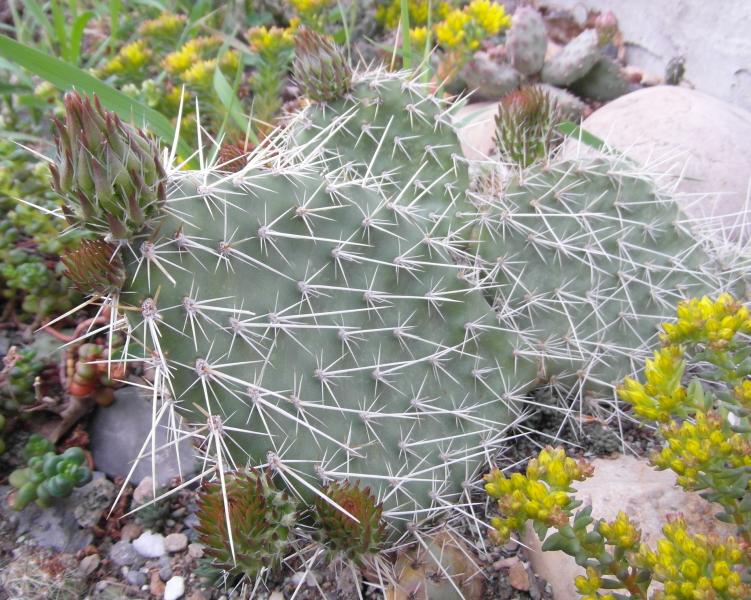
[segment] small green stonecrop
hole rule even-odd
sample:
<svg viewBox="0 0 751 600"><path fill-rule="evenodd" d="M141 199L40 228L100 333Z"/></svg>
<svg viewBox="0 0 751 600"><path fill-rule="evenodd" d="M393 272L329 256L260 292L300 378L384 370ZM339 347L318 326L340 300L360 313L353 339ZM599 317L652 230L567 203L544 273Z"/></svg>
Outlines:
<svg viewBox="0 0 751 600"><path fill-rule="evenodd" d="M618 390L621 399L633 406L634 415L647 422L660 421L664 447L650 458L656 469L673 469L682 488L700 492L702 496L723 508L716 518L736 525L737 537L719 538L689 533L682 518L669 519L663 528L664 537L653 550L641 542L641 530L622 512L611 522L591 518L591 508L578 509L581 503L571 496L571 483L590 477L592 469L565 456L564 450L545 449L529 464L525 475L516 472L509 479L497 469L486 476L486 492L497 500L501 516L490 520L500 540L508 539L513 532L521 532L528 520L543 542L543 550L560 550L574 557L587 573L576 578L576 587L584 599L653 598L666 600L743 599L751 597L751 488L751 426L748 419L751 412L751 317L748 308L724 293L714 301L706 297L679 303L676 322L663 324L662 346L646 364L643 381L627 378Z"/></svg>

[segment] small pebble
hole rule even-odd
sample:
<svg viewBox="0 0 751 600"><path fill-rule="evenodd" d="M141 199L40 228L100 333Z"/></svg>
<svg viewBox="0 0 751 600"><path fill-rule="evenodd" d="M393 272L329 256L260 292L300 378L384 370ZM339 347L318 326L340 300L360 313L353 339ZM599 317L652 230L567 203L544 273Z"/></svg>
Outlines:
<svg viewBox="0 0 751 600"><path fill-rule="evenodd" d="M95 572L100 563L100 558L98 554L93 554L84 557L80 562L79 566L79 570L84 577L88 577Z"/></svg>
<svg viewBox="0 0 751 600"><path fill-rule="evenodd" d="M521 591L529 591L530 587L529 576L525 567L521 562L518 561L510 567L508 575L510 585L515 589Z"/></svg>
<svg viewBox="0 0 751 600"><path fill-rule="evenodd" d="M108 558L118 566L128 566L134 564L138 559L138 553L134 547L130 542L120 541L111 547Z"/></svg>
<svg viewBox="0 0 751 600"><path fill-rule="evenodd" d="M134 490L132 496L133 502L137 505L142 505L154 498L153 491L153 481L151 477L148 476L143 478L136 488Z"/></svg>
<svg viewBox="0 0 751 600"><path fill-rule="evenodd" d="M521 561L516 557L511 557L507 558L501 559L493 563L493 570L500 571L505 569L509 569L516 565Z"/></svg>
<svg viewBox="0 0 751 600"><path fill-rule="evenodd" d="M121 534L121 540L128 542L133 540L137 538L143 531L143 527L136 523L129 523L122 527L120 534Z"/></svg>
<svg viewBox="0 0 751 600"><path fill-rule="evenodd" d="M174 553L183 551L188 546L188 540L186 535L182 533L170 533L164 540L164 547L168 553Z"/></svg>
<svg viewBox="0 0 751 600"><path fill-rule="evenodd" d="M157 558L165 554L164 537L160 534L155 534L149 531L147 531L132 542L134 548L140 555L146 558Z"/></svg>
<svg viewBox="0 0 751 600"><path fill-rule="evenodd" d="M183 596L185 589L184 577L179 576L173 576L166 584L163 598L166 600L177 600Z"/></svg>
<svg viewBox="0 0 751 600"><path fill-rule="evenodd" d="M281 592L277 591L275 591L270 594L269 599L270 600L284 600L284 596Z"/></svg>
<svg viewBox="0 0 751 600"><path fill-rule="evenodd" d="M204 548L202 544L196 543L191 543L188 547L188 555L192 558L197 559L202 557L204 553Z"/></svg>
<svg viewBox="0 0 751 600"><path fill-rule="evenodd" d="M146 583L147 579L146 574L139 571L131 570L133 571L128 572L125 578L127 582L131 585L139 587L139 588Z"/></svg>
<svg viewBox="0 0 751 600"><path fill-rule="evenodd" d="M161 598L164 593L165 589L165 584L161 580L159 576L159 572L155 570L151 572L150 579L150 583L149 590L152 596L159 598Z"/></svg>
<svg viewBox="0 0 751 600"><path fill-rule="evenodd" d="M163 582L164 581L168 581L172 576L172 569L170 565L166 565L161 567L159 571L159 575Z"/></svg>

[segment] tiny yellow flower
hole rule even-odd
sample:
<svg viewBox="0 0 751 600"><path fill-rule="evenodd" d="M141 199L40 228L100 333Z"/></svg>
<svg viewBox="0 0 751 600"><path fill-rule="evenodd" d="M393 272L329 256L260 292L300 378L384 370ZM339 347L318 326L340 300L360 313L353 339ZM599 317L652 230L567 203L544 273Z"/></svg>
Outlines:
<svg viewBox="0 0 751 600"><path fill-rule="evenodd" d="M418 48L424 48L430 37L430 33L427 27L423 26L419 27L415 27L410 29L410 42L413 47Z"/></svg>
<svg viewBox="0 0 751 600"><path fill-rule="evenodd" d="M201 60L192 65L191 67L181 73L181 79L187 84L195 87L204 88L209 87L212 83L217 62L214 58L209 60Z"/></svg>
<svg viewBox="0 0 751 600"><path fill-rule="evenodd" d="M133 74L142 71L149 63L152 56L152 52L147 46L145 40L138 40L122 47L117 54L104 65L99 71L102 76L106 76L114 74Z"/></svg>
<svg viewBox="0 0 751 600"><path fill-rule="evenodd" d="M164 12L158 18L145 21L140 25L138 31L142 36L164 38L173 38L181 33L184 27L187 19L185 15Z"/></svg>

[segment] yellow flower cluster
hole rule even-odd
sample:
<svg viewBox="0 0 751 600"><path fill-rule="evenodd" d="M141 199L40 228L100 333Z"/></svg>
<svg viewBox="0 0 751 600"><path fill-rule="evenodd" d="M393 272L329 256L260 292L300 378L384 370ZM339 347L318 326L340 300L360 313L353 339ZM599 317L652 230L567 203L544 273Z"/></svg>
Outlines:
<svg viewBox="0 0 751 600"><path fill-rule="evenodd" d="M179 74L195 65L198 62L209 58L208 54L220 47L221 41L217 36L199 36L188 41L179 49L167 55L163 61L163 67L171 74Z"/></svg>
<svg viewBox="0 0 751 600"><path fill-rule="evenodd" d="M677 311L677 322L663 324L664 332L661 337L664 343L676 344L689 342L706 343L710 348L719 349L726 347L738 333L751 334L751 316L747 307L738 302L729 294L725 293L713 301L706 296L700 299L693 299L679 303Z"/></svg>
<svg viewBox="0 0 751 600"><path fill-rule="evenodd" d="M742 582L737 567L743 564L744 558L742 549L733 537L726 538L722 543L717 539L701 535L692 535L687 530L685 522L680 518L663 525L664 538L659 541L655 552L643 545L637 557L637 561L640 566L653 571L655 580L663 583L664 589L655 593L654 598L661 600L686 600L709 599L739 600L751 597L751 588Z"/></svg>
<svg viewBox="0 0 751 600"><path fill-rule="evenodd" d="M410 28L410 42L413 47L419 49L424 47L429 38L430 33L427 27L421 25L421 27Z"/></svg>
<svg viewBox="0 0 751 600"><path fill-rule="evenodd" d="M336 0L288 0L292 8L301 18L303 22L308 22L312 19L316 19L327 9L336 4Z"/></svg>
<svg viewBox="0 0 751 600"><path fill-rule="evenodd" d="M633 523L625 513L620 511L613 522L600 522L598 526L598 532L601 534L608 544L625 551L632 550L637 550L641 539L641 532Z"/></svg>
<svg viewBox="0 0 751 600"><path fill-rule="evenodd" d="M645 372L646 384L631 378L626 378L623 385L617 389L621 400L633 405L635 413L646 420L666 422L674 415L679 412L685 401L687 393L681 382L685 367L685 363L683 359L683 350L677 346L669 346L654 352L654 358L646 361Z"/></svg>
<svg viewBox="0 0 751 600"><path fill-rule="evenodd" d="M716 414L706 414L698 412L693 423L686 421L680 424L672 422L662 428L661 432L668 445L653 455L651 461L657 468L673 470L678 476L678 484L689 489L695 487L700 473L707 473L711 471L742 467L751 467L751 445L744 435L730 431L721 417Z"/></svg>
<svg viewBox="0 0 751 600"><path fill-rule="evenodd" d="M505 13L504 6L488 0L474 0L462 10L457 9L450 11L443 21L435 25L435 33L438 43L445 48L453 50L474 51L478 49L482 40L497 34L511 25L511 17Z"/></svg>
<svg viewBox="0 0 751 600"><path fill-rule="evenodd" d="M140 25L138 31L142 36L158 38L173 38L179 35L185 26L187 20L185 15L164 12L157 18L145 21Z"/></svg>
<svg viewBox="0 0 751 600"><path fill-rule="evenodd" d="M734 396L737 402L742 406L748 409L751 409L751 379L746 379L743 381L734 388Z"/></svg>
<svg viewBox="0 0 751 600"><path fill-rule="evenodd" d="M214 74L218 63L222 70L233 75L240 61L237 51L229 50L223 54L220 60L212 59L199 60L187 69L180 73L180 77L183 82L194 87L207 88L212 86Z"/></svg>
<svg viewBox="0 0 751 600"><path fill-rule="evenodd" d="M246 32L246 37L252 50L259 55L265 60L270 61L274 61L280 53L290 50L294 47L294 38L292 30L288 28L270 27L262 26L264 27L253 27Z"/></svg>
<svg viewBox="0 0 751 600"><path fill-rule="evenodd" d="M581 600L616 600L612 594L607 594L603 595L598 593L602 585L602 579L598 572L595 568L588 566L586 569L586 575L580 575L575 578L575 585L578 591L581 595Z"/></svg>
<svg viewBox="0 0 751 600"><path fill-rule="evenodd" d="M491 518L491 524L496 532L496 536L502 541L507 540L514 531L518 532L522 530L526 522L531 519L549 526L562 526L569 522L569 515L565 509L570 502L569 489L572 482L586 479L592 472L591 467L565 456L565 452L561 449L546 448L528 464L526 475L514 472L509 479L497 468L485 476L485 490L492 497L498 499L498 506L502 516Z"/></svg>
<svg viewBox="0 0 751 600"><path fill-rule="evenodd" d="M152 53L146 44L146 40L138 40L122 47L117 54L106 63L99 71L100 76L131 74L137 73L143 70L149 63L152 57Z"/></svg>
<svg viewBox="0 0 751 600"><path fill-rule="evenodd" d="M401 17L401 0L392 0L388 3L382 3L377 7L375 15L377 22L390 29L396 28L399 24ZM424 26L428 23L429 4L429 0L408 0L408 13L411 26ZM451 10L451 3L443 0L437 1L433 0L431 18L432 22L437 22L445 18Z"/></svg>

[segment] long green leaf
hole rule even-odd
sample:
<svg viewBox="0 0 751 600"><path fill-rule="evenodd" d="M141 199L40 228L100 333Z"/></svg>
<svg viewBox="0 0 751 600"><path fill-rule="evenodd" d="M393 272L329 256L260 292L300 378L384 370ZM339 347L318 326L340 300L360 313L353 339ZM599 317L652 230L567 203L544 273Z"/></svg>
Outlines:
<svg viewBox="0 0 751 600"><path fill-rule="evenodd" d="M583 129L578 125L570 121L563 121L557 125L557 129L566 136L579 139L584 143L595 149L600 150L606 147L606 143L601 139L587 131Z"/></svg>
<svg viewBox="0 0 751 600"><path fill-rule="evenodd" d="M115 112L126 121L132 122L137 126L146 126L167 144L171 144L174 136L174 127L164 115L127 96L83 70L13 40L0 34L0 55L51 83L61 90L75 89L87 94L96 94L105 107ZM179 142L178 151L187 158L191 153L190 147L184 140Z"/></svg>
<svg viewBox="0 0 751 600"><path fill-rule="evenodd" d="M401 0L401 5L400 26L402 38L402 54L403 66L406 68L410 68L411 64L411 50L410 31L409 8L408 0Z"/></svg>
<svg viewBox="0 0 751 600"><path fill-rule="evenodd" d="M248 119L244 116L240 108L240 104L236 94L237 84L234 88L229 84L217 64L213 78L213 85L218 97L228 114L240 129L244 131L247 127L248 123Z"/></svg>
<svg viewBox="0 0 751 600"><path fill-rule="evenodd" d="M77 65L79 60L84 30L89 21L95 16L93 11L86 11L77 17L72 27L71 32L70 46L69 50L70 54L70 62Z"/></svg>

